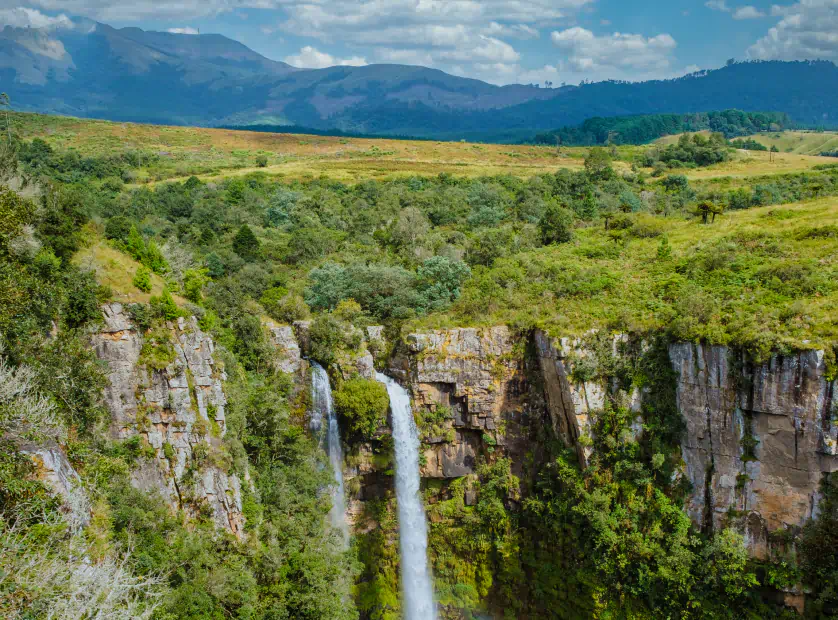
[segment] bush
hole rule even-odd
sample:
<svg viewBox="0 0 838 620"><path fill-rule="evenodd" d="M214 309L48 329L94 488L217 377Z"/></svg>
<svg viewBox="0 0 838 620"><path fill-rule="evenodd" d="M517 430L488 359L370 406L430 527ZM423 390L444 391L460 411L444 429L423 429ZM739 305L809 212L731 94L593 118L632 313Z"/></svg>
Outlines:
<svg viewBox="0 0 838 620"><path fill-rule="evenodd" d="M259 155L256 159L256 163L258 167L263 168L267 167L268 163L268 159L267 156L263 155Z"/></svg>
<svg viewBox="0 0 838 620"><path fill-rule="evenodd" d="M542 242L546 245L569 242L573 237L573 232L574 216L573 212L565 208L555 204L550 204L547 209L539 224Z"/></svg>
<svg viewBox="0 0 838 620"><path fill-rule="evenodd" d="M180 310L174 300L168 287L164 287L161 297L153 296L150 301L150 305L154 315L165 320L174 320L186 314Z"/></svg>
<svg viewBox="0 0 838 620"><path fill-rule="evenodd" d="M66 277L66 286L67 302L64 314L65 320L70 328L78 328L89 322L101 319L100 304L106 300L110 292L97 284L94 273L71 270Z"/></svg>
<svg viewBox="0 0 838 620"><path fill-rule="evenodd" d="M145 266L141 265L137 270L132 282L136 288L143 292L148 293L152 290L151 277L151 271Z"/></svg>
<svg viewBox="0 0 838 620"><path fill-rule="evenodd" d="M118 240L123 241L127 239L132 227L130 220L128 218L121 216L117 216L109 219L105 227L105 237L112 240Z"/></svg>
<svg viewBox="0 0 838 620"><path fill-rule="evenodd" d="M245 224L239 229L234 238L232 246L236 254L246 261L250 261L255 260L258 256L260 248L260 243L250 228Z"/></svg>
<svg viewBox="0 0 838 620"><path fill-rule="evenodd" d="M385 424L389 405L389 398L385 386L375 380L356 378L345 382L333 393L336 412L343 418L350 433L362 440L369 440L373 438L379 427Z"/></svg>
<svg viewBox="0 0 838 620"><path fill-rule="evenodd" d="M129 315L139 331L143 332L148 330L152 326L153 316L152 311L149 305L137 303L128 306L127 308Z"/></svg>

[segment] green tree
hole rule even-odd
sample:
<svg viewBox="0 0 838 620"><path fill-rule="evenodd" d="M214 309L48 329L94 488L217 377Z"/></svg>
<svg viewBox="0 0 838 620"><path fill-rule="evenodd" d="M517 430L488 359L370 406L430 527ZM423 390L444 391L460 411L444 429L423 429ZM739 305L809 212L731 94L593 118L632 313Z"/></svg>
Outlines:
<svg viewBox="0 0 838 620"><path fill-rule="evenodd" d="M585 172L592 181L597 182L608 180L614 176L614 172L611 163L611 157L606 150L600 147L593 147L589 152L584 162Z"/></svg>
<svg viewBox="0 0 838 620"><path fill-rule="evenodd" d="M373 438L378 428L386 423L386 418L389 405L389 399L386 389L381 383L370 379L356 378L343 383L334 393L334 401L336 410L342 417L351 433L362 440L369 440Z"/></svg>
<svg viewBox="0 0 838 620"><path fill-rule="evenodd" d="M203 300L203 287L209 282L208 269L189 269L184 272L183 281L184 295L188 300L196 304L202 304Z"/></svg>
<svg viewBox="0 0 838 620"><path fill-rule="evenodd" d="M572 211L554 203L549 205L544 215L539 223L539 229L541 236L542 242L546 245L569 242L573 237L574 215Z"/></svg>
<svg viewBox="0 0 838 620"><path fill-rule="evenodd" d="M258 257L260 249L260 243L248 225L245 224L240 227L233 240L233 249L240 257L246 261L252 261Z"/></svg>
<svg viewBox="0 0 838 620"><path fill-rule="evenodd" d="M133 279L132 282L135 287L141 291L146 293L150 292L152 288L151 279L151 271L142 264L137 270Z"/></svg>

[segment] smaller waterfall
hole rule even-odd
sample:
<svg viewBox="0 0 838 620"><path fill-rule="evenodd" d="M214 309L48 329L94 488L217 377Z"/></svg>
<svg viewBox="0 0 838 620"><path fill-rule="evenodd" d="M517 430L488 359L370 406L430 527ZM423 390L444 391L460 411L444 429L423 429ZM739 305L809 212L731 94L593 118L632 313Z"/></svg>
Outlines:
<svg viewBox="0 0 838 620"><path fill-rule="evenodd" d="M332 507L330 513L330 520L333 526L341 532L345 545L349 543L349 531L345 516L346 508L343 472L343 454L337 418L334 411L334 406L329 378L325 369L315 362L311 362L312 368L312 398L313 404L311 424L312 430L319 434L321 446L325 435L326 447L335 482L331 489ZM325 433L323 432L324 420L326 425Z"/></svg>
<svg viewBox="0 0 838 620"><path fill-rule="evenodd" d="M397 382L378 372L375 378L386 386L390 398L396 463L396 493L398 506L401 561L400 566L401 570L405 620L436 620L436 615L431 574L427 556L427 525L424 507L420 492L419 455L420 441L410 405L410 396Z"/></svg>

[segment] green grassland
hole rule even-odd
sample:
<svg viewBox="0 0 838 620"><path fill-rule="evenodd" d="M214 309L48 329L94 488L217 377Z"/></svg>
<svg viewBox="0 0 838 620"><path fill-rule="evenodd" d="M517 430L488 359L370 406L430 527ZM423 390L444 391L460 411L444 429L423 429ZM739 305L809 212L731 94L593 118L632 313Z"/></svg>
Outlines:
<svg viewBox="0 0 838 620"><path fill-rule="evenodd" d="M614 232L597 225L578 229L572 243L542 248L496 262L491 268L478 271L466 285L461 299L446 313L429 317L415 324L416 329L467 324L490 325L504 323L545 328L556 336L581 335L591 329L623 329L643 333L671 330L680 339L742 345L764 355L770 351L831 347L838 337L838 200L830 198L789 205L763 207L721 215L713 225L703 225L693 218L633 216L628 227Z"/></svg>
<svg viewBox="0 0 838 620"><path fill-rule="evenodd" d="M775 146L782 153L791 153L801 155L819 155L823 152L838 150L838 132L791 131L754 134L749 137L768 147Z"/></svg>
<svg viewBox="0 0 838 620"><path fill-rule="evenodd" d="M359 298L369 321L400 322L402 329L507 323L523 329L542 327L556 335L579 335L595 328L646 332L668 330L677 338L745 346L761 357L773 350L827 346L838 339L835 308L838 200L835 169L823 165L828 159L793 153L728 153L726 161L653 175L639 163L650 153L677 146L677 136L647 147L629 146L611 150L613 160L600 178L584 167L591 149L538 147L340 138L139 125L20 114L14 124L23 139L42 138L57 152L104 160L128 149L155 157L152 165L136 161L125 184L89 176L75 177L90 193L100 238L75 259L79 264L94 265L101 280L130 301L147 301L148 295L134 291L119 252L101 238L114 216L126 217L158 245L178 243L189 249L196 267L220 257L219 282L250 278L242 293L258 304L273 280L293 299L316 313L332 309L340 299L385 294L376 290L352 291L317 299L312 274L322 267L366 264L382 271L372 278L396 278L389 286L415 286L425 260L437 255L464 265L471 275L455 286L447 303L399 299L394 291L377 307ZM575 220L569 242L545 243L539 228L551 204L568 208ZM259 254L242 259L234 248L234 236L243 224L255 233ZM695 214L701 200L718 204L724 212L705 225ZM675 192L666 179L683 178L686 185ZM270 154L266 166L252 166L257 155ZM159 294L163 280L155 276L153 294ZM276 309L274 320L294 318ZM349 286L336 281L323 284L325 288ZM200 174L186 182L184 174Z"/></svg>

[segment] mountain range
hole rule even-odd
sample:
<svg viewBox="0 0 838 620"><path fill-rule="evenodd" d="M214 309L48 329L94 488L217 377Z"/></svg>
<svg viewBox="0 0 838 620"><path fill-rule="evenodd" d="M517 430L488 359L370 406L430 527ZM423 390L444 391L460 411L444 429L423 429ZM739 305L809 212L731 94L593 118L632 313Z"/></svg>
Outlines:
<svg viewBox="0 0 838 620"><path fill-rule="evenodd" d="M658 113L684 113L735 108L751 111L786 112L797 124L838 127L838 66L825 61L739 63L670 80L639 82L603 82L551 88L522 85L498 86L424 67L388 64L301 69L262 56L240 43L220 35L192 35L145 31L138 28L116 28L86 19L76 19L43 29L6 27L0 33L0 90L8 92L16 109L113 120L210 126L225 125L305 126L313 129L453 139L465 138L493 141L514 141L528 138L541 131L582 122L590 117Z"/></svg>

